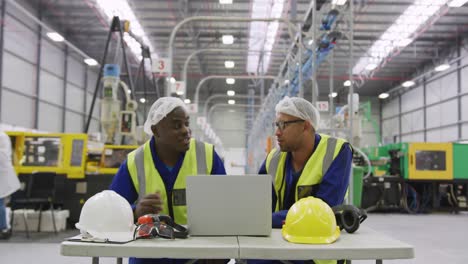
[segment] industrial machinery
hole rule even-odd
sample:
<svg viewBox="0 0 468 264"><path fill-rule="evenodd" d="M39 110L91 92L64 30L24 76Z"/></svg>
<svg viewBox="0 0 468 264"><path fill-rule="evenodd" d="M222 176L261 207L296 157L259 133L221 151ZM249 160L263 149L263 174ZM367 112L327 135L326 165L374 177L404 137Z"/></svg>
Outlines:
<svg viewBox="0 0 468 264"><path fill-rule="evenodd" d="M373 176L365 183L364 194L367 205L373 204L373 209L377 206L388 208L388 204L397 205L408 212L412 213L425 212L431 209L447 209L451 211L467 210L468 190L468 144L450 143L440 143L423 142L419 143L400 143L390 144L378 147L371 147L364 150L368 155L372 166L371 172ZM395 202L395 194L400 194L400 202ZM376 196L380 196L375 203L371 202ZM389 202L389 195L393 196L391 204ZM380 191L374 188L379 185Z"/></svg>
<svg viewBox="0 0 468 264"><path fill-rule="evenodd" d="M320 27L321 30L331 30L333 24L336 20L338 18L339 12L339 11L335 9L331 9L327 14L327 15L322 18L322 23Z"/></svg>
<svg viewBox="0 0 468 264"><path fill-rule="evenodd" d="M137 102L131 99L129 95L130 94L128 86L124 82L120 80L120 67L116 64L106 64L104 67L104 72L102 80L103 86L103 97L101 101L101 119L102 131L104 135L104 141L107 144L116 144L117 142L121 142L122 136L128 136L133 139L133 144L136 144L136 114ZM121 103L117 96L119 87L122 88L125 99L125 106L124 110L121 110Z"/></svg>
<svg viewBox="0 0 468 264"><path fill-rule="evenodd" d="M468 151L468 144L442 143L420 142L422 143L400 143L390 144L378 147L370 147L365 150L374 166L372 173L377 176L384 175L396 175L409 180L439 180L468 179L468 171L465 167L468 165L463 161L463 157L467 157Z"/></svg>
<svg viewBox="0 0 468 264"><path fill-rule="evenodd" d="M87 147L87 134L62 134L58 133L54 134L21 132L7 132L12 142L12 161L17 174L30 174L34 172L54 172L58 174L63 174L70 178L83 178L85 171L85 166Z"/></svg>
<svg viewBox="0 0 468 264"><path fill-rule="evenodd" d="M376 121L372 118L371 113L371 104L369 101L361 103L360 104L359 95L355 93L352 97L348 97L348 104L341 107L337 113L333 117L329 124L327 124L327 127L331 127L333 129L345 129L350 127L350 121L352 118L353 124L353 138L352 142L354 147L361 147L362 131L363 123L366 122L370 123L375 132L377 145L381 143L380 134L380 130L378 126ZM347 138L348 135L341 133L336 136ZM353 107L353 113L351 114L349 110L351 103Z"/></svg>
<svg viewBox="0 0 468 264"><path fill-rule="evenodd" d="M136 145L104 145L102 149L92 150L88 151L88 158L86 166L86 172L88 175L93 174L106 175L110 175L112 176L116 174L121 164L127 159L127 154L139 147Z"/></svg>

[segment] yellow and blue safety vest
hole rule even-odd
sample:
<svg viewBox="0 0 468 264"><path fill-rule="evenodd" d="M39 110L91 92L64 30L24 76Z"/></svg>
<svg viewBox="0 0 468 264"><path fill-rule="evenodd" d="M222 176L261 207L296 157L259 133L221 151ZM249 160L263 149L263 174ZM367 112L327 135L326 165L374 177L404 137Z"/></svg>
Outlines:
<svg viewBox="0 0 468 264"><path fill-rule="evenodd" d="M186 153L182 164L178 174L172 191L167 191L163 180L153 162L151 149L149 141L132 152L128 154L127 165L135 189L138 193L138 200L146 195L152 193L159 191L163 200L163 210L161 214L169 215L179 224L187 224L187 213L185 193L186 181L186 176L205 175L210 175L213 162L213 145L191 139L190 146Z"/></svg>
<svg viewBox="0 0 468 264"><path fill-rule="evenodd" d="M315 149L312 155L308 160L297 182L294 195L294 200L297 201L301 198L312 195L317 189L324 175L330 167L333 161L337 156L346 141L344 139L332 137L324 134L320 134L321 139ZM285 196L286 183L285 182L285 167L287 155L287 152L282 152L276 149L274 149L268 154L265 165L267 173L273 176L273 181L277 199L276 200L275 212L289 208L283 208L283 200Z"/></svg>
<svg viewBox="0 0 468 264"><path fill-rule="evenodd" d="M333 161L337 156L346 140L339 138L335 138L324 134L320 134L321 139L316 147L314 152L305 165L297 182L294 194L295 201L314 194L318 188L318 186L321 182L324 175L328 170ZM286 209L283 206L283 200L285 196L286 183L285 182L285 171L287 152L282 152L276 149L274 149L268 154L265 165L267 173L273 176L274 187L277 199L276 198L275 212ZM334 264L338 262L335 260L314 260L315 263L320 264Z"/></svg>

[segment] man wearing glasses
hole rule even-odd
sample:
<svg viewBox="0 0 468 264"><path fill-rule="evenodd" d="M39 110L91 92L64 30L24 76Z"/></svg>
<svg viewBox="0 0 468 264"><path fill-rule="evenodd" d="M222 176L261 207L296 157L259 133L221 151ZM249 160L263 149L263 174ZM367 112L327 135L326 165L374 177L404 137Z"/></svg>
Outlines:
<svg viewBox="0 0 468 264"><path fill-rule="evenodd" d="M322 199L331 207L342 204L347 190L352 163L352 148L344 139L336 138L323 134L316 133L320 118L318 110L309 102L302 98L292 97L294 98L284 97L276 106L275 134L277 138L279 149L273 149L268 155L261 167L259 174L270 174L274 177L272 228L281 228L290 207L301 198L312 196Z"/></svg>

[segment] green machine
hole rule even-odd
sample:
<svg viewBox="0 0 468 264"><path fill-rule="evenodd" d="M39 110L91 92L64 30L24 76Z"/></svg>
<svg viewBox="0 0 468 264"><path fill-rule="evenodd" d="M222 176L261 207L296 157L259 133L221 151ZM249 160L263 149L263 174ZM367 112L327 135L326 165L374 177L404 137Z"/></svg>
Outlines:
<svg viewBox="0 0 468 264"><path fill-rule="evenodd" d="M468 180L468 144L453 143L453 178L456 179L461 179Z"/></svg>
<svg viewBox="0 0 468 264"><path fill-rule="evenodd" d="M358 207L361 207L362 196L363 182L364 171L363 167L359 166L353 166L353 199L352 204Z"/></svg>
<svg viewBox="0 0 468 264"><path fill-rule="evenodd" d="M404 157L407 155L408 143L396 143L377 147L372 147L364 148L363 150L368 156L372 166L372 173L374 176L393 175L402 175L400 173L405 171L405 166L407 166L407 159L400 157Z"/></svg>
<svg viewBox="0 0 468 264"><path fill-rule="evenodd" d="M468 179L468 144L421 142L419 143L398 143L390 144L378 147L370 147L364 150L369 158L373 167L372 172L374 176L391 175L398 175L407 180L439 180Z"/></svg>

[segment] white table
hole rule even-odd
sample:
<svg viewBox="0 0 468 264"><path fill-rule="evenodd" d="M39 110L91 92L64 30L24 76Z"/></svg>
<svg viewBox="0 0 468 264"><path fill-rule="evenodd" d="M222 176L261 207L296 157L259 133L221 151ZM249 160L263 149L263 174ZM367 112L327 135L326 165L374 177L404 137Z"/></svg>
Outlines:
<svg viewBox="0 0 468 264"><path fill-rule="evenodd" d="M212 259L223 259L238 258L239 254L239 247L238 240L236 236L230 237L192 237L185 239L181 239L169 240L160 238L156 239L139 240L123 244L116 244L94 243L65 241L61 243L61 254L65 256L86 256L93 257L93 264L99 263L98 257L117 257L117 263L121 263L121 257L156 258L193 259L203 259L208 257Z"/></svg>
<svg viewBox="0 0 468 264"><path fill-rule="evenodd" d="M116 257L120 263L122 257L153 258L202 259L268 259L297 260L320 259L343 259L352 260L375 259L379 264L384 259L407 259L414 258L414 250L412 246L362 226L355 234L348 234L344 231L335 243L326 245L295 244L286 242L282 237L280 229L273 229L270 237L248 237L244 236L220 237L191 237L187 239L166 240L162 239L140 240L122 244L109 244L64 241L61 245L61 254L65 256L86 256L93 257L93 263L98 263L98 257Z"/></svg>
<svg viewBox="0 0 468 264"><path fill-rule="evenodd" d="M285 241L282 236L280 229L273 229L272 233L270 237L251 237L239 236L240 259L272 259L297 260L320 259L338 259L355 260L376 259L377 263L381 263L383 259L407 259L414 258L414 251L412 246L384 235L362 225L359 230L353 234L342 232L338 240L334 243L326 245L295 244Z"/></svg>

